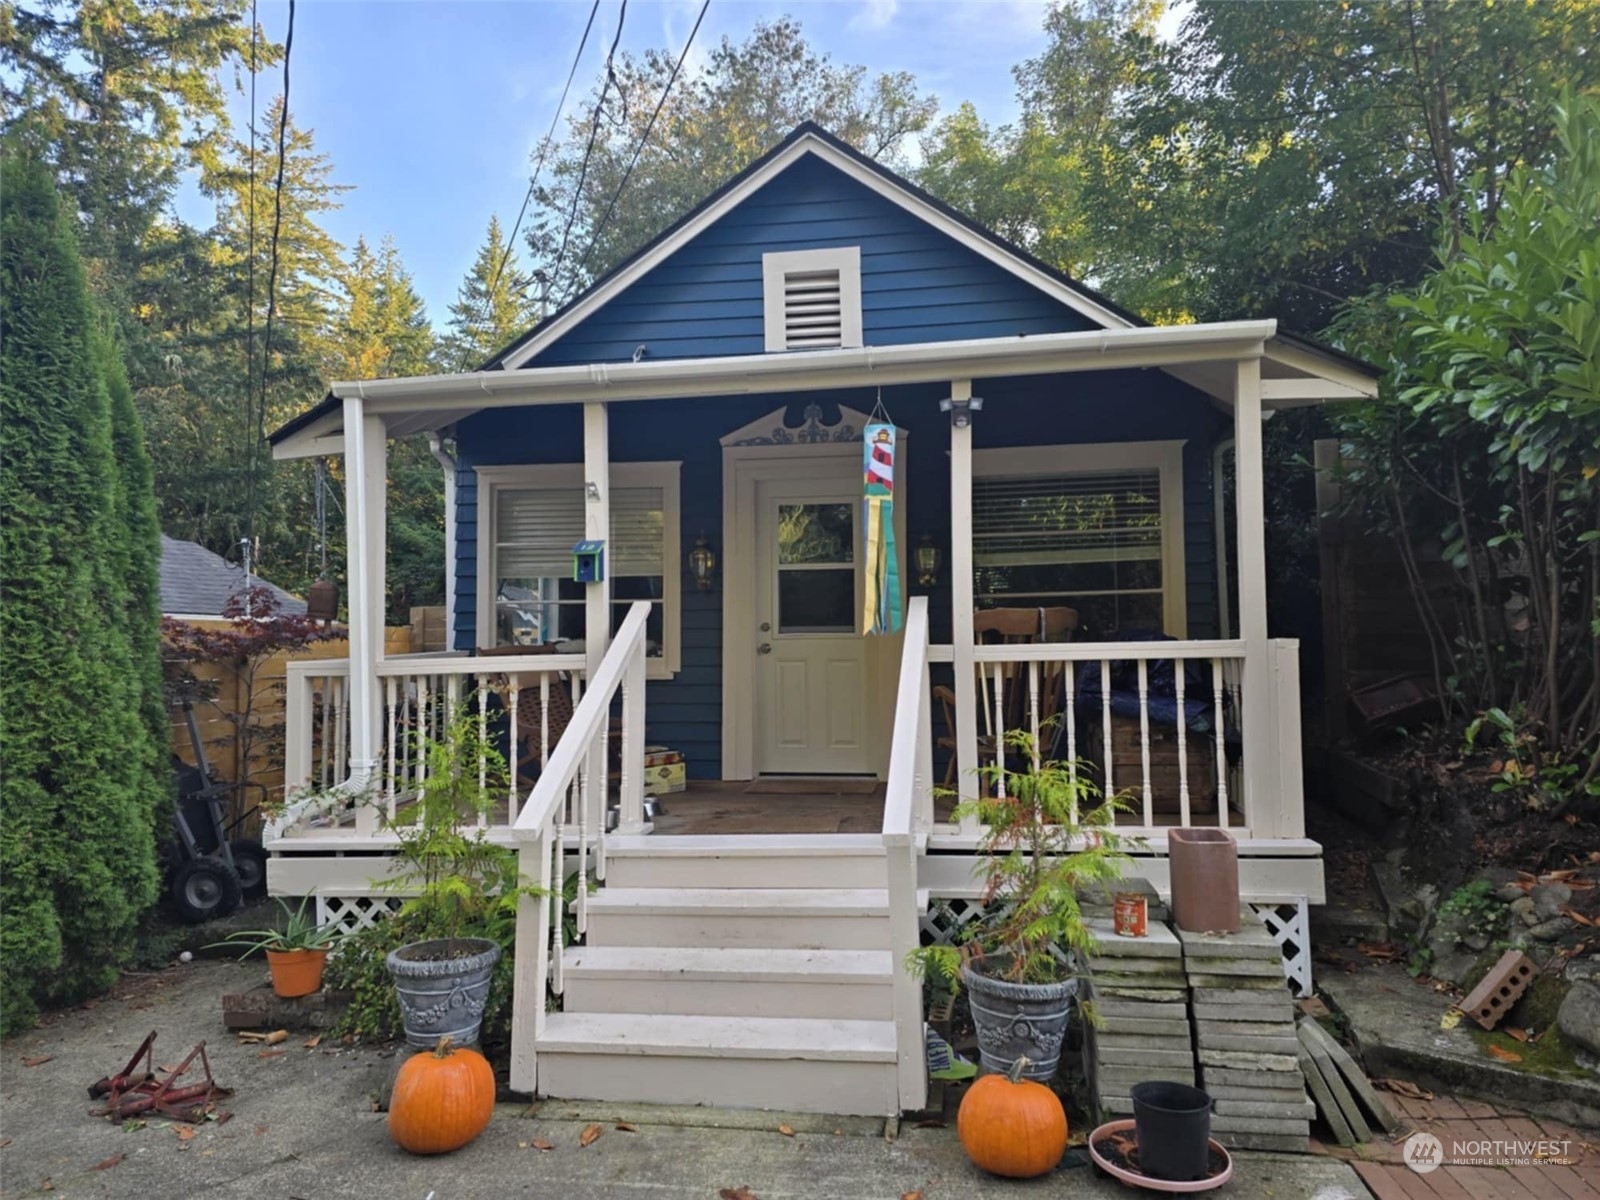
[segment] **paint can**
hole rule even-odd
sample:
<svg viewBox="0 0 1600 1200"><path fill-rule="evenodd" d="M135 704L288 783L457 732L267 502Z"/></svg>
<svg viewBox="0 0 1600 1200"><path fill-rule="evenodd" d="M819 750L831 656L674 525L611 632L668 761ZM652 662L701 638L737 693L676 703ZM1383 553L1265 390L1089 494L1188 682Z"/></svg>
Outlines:
<svg viewBox="0 0 1600 1200"><path fill-rule="evenodd" d="M1139 893L1125 892L1115 894L1113 909L1114 931L1119 937L1144 938L1147 934L1147 897Z"/></svg>

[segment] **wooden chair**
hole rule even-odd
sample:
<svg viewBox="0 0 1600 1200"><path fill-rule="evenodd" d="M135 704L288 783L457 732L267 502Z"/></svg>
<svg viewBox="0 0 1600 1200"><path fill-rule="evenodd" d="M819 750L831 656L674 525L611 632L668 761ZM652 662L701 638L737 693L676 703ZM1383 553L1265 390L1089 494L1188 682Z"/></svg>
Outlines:
<svg viewBox="0 0 1600 1200"><path fill-rule="evenodd" d="M520 686L518 699L517 745L506 756L513 760L519 789L536 781L542 767L541 751L553 752L574 714L570 680L563 674L550 681L547 712L541 712L540 691L537 680ZM525 646L504 646L478 649L479 656L512 657L527 657L559 653L559 648L553 643ZM509 714L509 674L515 671L510 667L500 688L502 708Z"/></svg>

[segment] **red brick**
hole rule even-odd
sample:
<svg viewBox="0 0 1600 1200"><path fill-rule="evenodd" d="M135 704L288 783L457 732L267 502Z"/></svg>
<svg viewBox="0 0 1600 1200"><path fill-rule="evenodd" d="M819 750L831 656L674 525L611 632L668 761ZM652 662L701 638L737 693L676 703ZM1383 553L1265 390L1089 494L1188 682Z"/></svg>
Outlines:
<svg viewBox="0 0 1600 1200"><path fill-rule="evenodd" d="M1358 1163L1353 1165L1358 1175L1379 1200L1436 1200L1438 1194L1426 1184L1425 1178L1404 1167L1390 1164Z"/></svg>
<svg viewBox="0 0 1600 1200"><path fill-rule="evenodd" d="M1537 1169L1538 1179L1546 1185L1545 1196L1559 1195L1567 1200L1597 1200L1600 1196L1600 1187L1590 1178L1586 1179L1579 1170L1568 1166L1548 1166Z"/></svg>

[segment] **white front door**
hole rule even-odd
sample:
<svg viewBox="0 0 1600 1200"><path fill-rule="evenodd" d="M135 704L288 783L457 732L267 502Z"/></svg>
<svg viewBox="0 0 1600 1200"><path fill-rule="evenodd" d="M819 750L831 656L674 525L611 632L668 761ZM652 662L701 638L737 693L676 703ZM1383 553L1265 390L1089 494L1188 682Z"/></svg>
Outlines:
<svg viewBox="0 0 1600 1200"><path fill-rule="evenodd" d="M762 480L755 489L757 508L755 769L759 773L810 774L856 774L874 771L867 706L867 668L865 640L857 630L862 594L861 497L858 467L818 462L818 470L806 479Z"/></svg>

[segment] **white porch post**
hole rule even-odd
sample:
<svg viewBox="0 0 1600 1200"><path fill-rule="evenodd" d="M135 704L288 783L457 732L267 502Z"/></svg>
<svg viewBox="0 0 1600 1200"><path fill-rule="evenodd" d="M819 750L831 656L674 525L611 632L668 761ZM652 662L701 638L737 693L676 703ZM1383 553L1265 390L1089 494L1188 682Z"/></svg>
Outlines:
<svg viewBox="0 0 1600 1200"><path fill-rule="evenodd" d="M583 410L584 456L584 539L606 542L601 582L586 585L586 629L585 642L588 681L594 679L609 647L612 614L611 581L615 548L610 541L610 474L608 405L603 402L587 402ZM592 743L587 763L588 785L596 791L601 802L593 806L598 820L604 822L608 796L607 776L609 737L604 730Z"/></svg>
<svg viewBox="0 0 1600 1200"><path fill-rule="evenodd" d="M1278 800L1277 738L1279 726L1274 717L1273 671L1267 634L1263 442L1260 359L1254 356L1235 362L1234 395L1238 602L1240 637L1246 645L1242 684L1243 794L1245 817L1254 838L1280 837L1277 826Z"/></svg>
<svg viewBox="0 0 1600 1200"><path fill-rule="evenodd" d="M348 620L349 632L350 786L359 790L376 779L381 768L381 691L376 669L383 660L386 583L386 423L383 417L365 414L361 399L344 400L346 457L347 570L349 587ZM377 832L378 813L373 805L359 805L356 810L357 831L366 835Z"/></svg>
<svg viewBox="0 0 1600 1200"><path fill-rule="evenodd" d="M957 778L957 791L977 786L978 748L973 624L974 588L972 533L972 430L970 419L958 421L953 410L950 433L952 637L956 723L956 750L960 773ZM954 404L971 400L972 393L971 379L951 381L951 399ZM977 820L970 818L962 824L965 832L975 834L978 830Z"/></svg>

